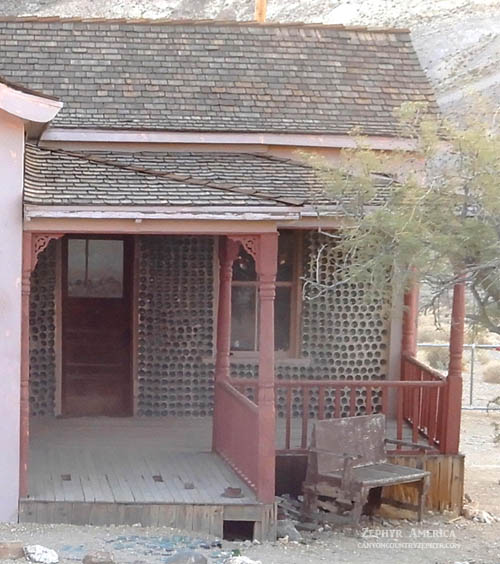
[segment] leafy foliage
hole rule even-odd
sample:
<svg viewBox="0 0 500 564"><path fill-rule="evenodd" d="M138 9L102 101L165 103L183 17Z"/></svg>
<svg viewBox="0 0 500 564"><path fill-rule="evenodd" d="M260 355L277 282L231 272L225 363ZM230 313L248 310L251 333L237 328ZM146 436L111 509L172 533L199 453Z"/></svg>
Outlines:
<svg viewBox="0 0 500 564"><path fill-rule="evenodd" d="M335 279L326 283L319 278L306 281L306 287L318 293L330 290L340 284L362 282L378 293L386 291L389 302L394 289L405 290L416 275L432 288L430 303L438 308L441 295L455 283L459 274L464 278L477 306L472 320L490 331L500 334L500 136L493 124L483 121L484 110L473 116L466 116L461 125L429 116L424 104L409 104L399 109L401 136L407 140L408 146L405 150L382 152L368 148L366 139L354 132L355 147L341 151L340 164L330 165L315 158L311 159L323 181L329 198L335 200L342 211L343 228L337 232L326 232L324 236L332 238L343 258L339 263ZM319 216L325 212L318 200L317 207Z"/></svg>

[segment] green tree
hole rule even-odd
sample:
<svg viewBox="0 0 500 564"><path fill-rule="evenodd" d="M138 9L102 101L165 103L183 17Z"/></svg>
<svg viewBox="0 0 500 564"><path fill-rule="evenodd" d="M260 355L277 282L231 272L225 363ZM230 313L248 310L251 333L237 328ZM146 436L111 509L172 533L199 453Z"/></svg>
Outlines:
<svg viewBox="0 0 500 564"><path fill-rule="evenodd" d="M316 157L308 157L322 178L328 198L336 201L342 212L342 228L338 232L324 231L325 245L334 244L338 246L339 260L334 278L326 280L318 276L304 280L304 292L310 299L341 284L363 282L377 297L386 293L384 303L390 303L394 287L405 290L416 275L430 288L429 302L438 310L441 297L455 284L458 275L463 276L476 305L468 320L500 335L500 136L492 119L490 123L483 119L485 111L466 117L458 124L429 115L424 104L407 104L399 110L401 136L408 139L409 149L388 152L375 151L369 148L365 139L354 131L355 148L342 150L339 163L333 166ZM323 195L318 195L315 204L320 217L328 212Z"/></svg>

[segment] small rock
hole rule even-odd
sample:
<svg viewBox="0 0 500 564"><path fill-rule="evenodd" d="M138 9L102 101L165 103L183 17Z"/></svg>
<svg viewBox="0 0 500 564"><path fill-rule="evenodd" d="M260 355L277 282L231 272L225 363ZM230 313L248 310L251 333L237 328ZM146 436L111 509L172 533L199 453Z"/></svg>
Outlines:
<svg viewBox="0 0 500 564"><path fill-rule="evenodd" d="M277 537L280 538L288 537L288 540L293 541L298 541L302 539L302 537L292 521L287 519L283 520L277 520Z"/></svg>
<svg viewBox="0 0 500 564"><path fill-rule="evenodd" d="M16 541L6 541L4 542L0 542L0 560L15 559L24 557L23 543Z"/></svg>
<svg viewBox="0 0 500 564"><path fill-rule="evenodd" d="M112 553L107 551L94 551L96 552L91 552L85 555L83 559L83 564L114 564L115 561Z"/></svg>
<svg viewBox="0 0 500 564"><path fill-rule="evenodd" d="M202 554L194 550L185 549L187 550L181 550L172 556L165 560L165 564L207 564L208 562L207 558Z"/></svg>
<svg viewBox="0 0 500 564"><path fill-rule="evenodd" d="M212 548L211 544L207 542L202 542L199 544L199 548L205 549L209 549L208 550Z"/></svg>
<svg viewBox="0 0 500 564"><path fill-rule="evenodd" d="M492 524L497 520L495 516L490 513L486 511L467 506L463 507L463 515L466 519L481 523Z"/></svg>
<svg viewBox="0 0 500 564"><path fill-rule="evenodd" d="M262 562L260 561L255 561L245 556L234 556L225 562L227 563L225 564L262 564Z"/></svg>
<svg viewBox="0 0 500 564"><path fill-rule="evenodd" d="M486 511L482 510L479 510L472 520L483 523L490 524L494 523L496 520L494 516Z"/></svg>
<svg viewBox="0 0 500 564"><path fill-rule="evenodd" d="M59 558L57 552L41 545L28 545L24 547L24 554L26 558L32 562L43 564L56 564L59 562Z"/></svg>

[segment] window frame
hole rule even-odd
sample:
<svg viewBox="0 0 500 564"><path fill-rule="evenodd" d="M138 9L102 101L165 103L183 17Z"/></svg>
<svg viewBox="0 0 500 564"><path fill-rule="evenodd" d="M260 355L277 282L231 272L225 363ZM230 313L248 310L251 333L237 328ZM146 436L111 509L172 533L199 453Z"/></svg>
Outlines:
<svg viewBox="0 0 500 564"><path fill-rule="evenodd" d="M301 321L302 305L300 280L302 275L303 269L302 259L303 255L303 235L301 231L289 229L280 229L279 232L284 231L291 231L293 239L293 269L292 276L290 281L280 281L276 280L275 284L276 288L283 287L287 287L291 289L290 296L290 315L289 338L290 345L287 351L279 350L275 350L275 357L278 359L299 359L301 348ZM256 294L256 308L254 333L255 337L255 350L251 351L236 350L230 349L230 355L232 359L242 360L246 359L255 360L259 357L258 343L259 305L259 292L258 294L259 281L257 275L257 280L248 281L240 280L231 280L231 288L238 287L250 287L255 288Z"/></svg>

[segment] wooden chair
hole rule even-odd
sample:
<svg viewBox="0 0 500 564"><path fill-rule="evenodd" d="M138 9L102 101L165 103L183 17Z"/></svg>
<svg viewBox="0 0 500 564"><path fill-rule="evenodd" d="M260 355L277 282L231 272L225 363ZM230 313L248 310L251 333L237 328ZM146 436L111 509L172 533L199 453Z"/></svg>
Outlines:
<svg viewBox="0 0 500 564"><path fill-rule="evenodd" d="M416 510L420 522L424 511L426 493L428 489L430 473L420 468L414 468L388 463L386 453L385 443L398 444L425 452L430 447L413 443L385 438L385 416L381 414L361 416L324 420L318 422L314 425L308 459L306 479L303 486L304 498L304 512L307 517L313 517L318 514L318 508L331 509L333 504L323 498L332 498L338 504L352 508L351 516L353 524L358 525L364 505L368 502L367 509L372 510L382 502L382 487L391 485L411 483L417 488L418 505L397 502L397 506ZM384 502L391 503L384 498Z"/></svg>

